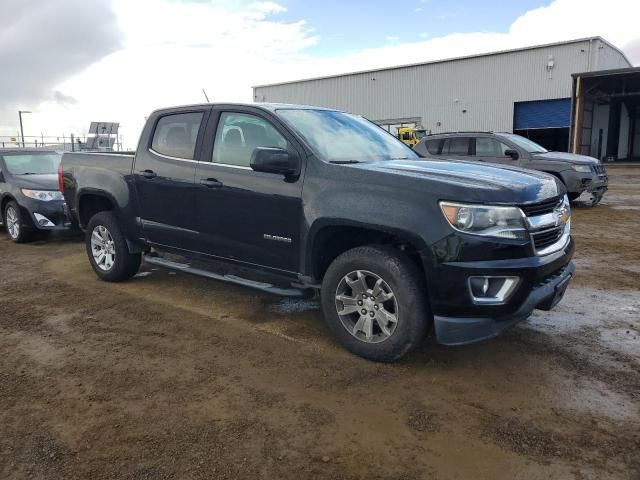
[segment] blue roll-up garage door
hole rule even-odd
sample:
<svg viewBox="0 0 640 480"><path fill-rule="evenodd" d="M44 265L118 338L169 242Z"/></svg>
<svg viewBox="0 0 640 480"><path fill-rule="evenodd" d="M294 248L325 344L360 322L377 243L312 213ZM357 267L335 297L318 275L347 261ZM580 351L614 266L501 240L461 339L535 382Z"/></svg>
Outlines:
<svg viewBox="0 0 640 480"><path fill-rule="evenodd" d="M556 128L567 128L570 126L571 104L569 98L521 102L515 102L514 121L514 130Z"/></svg>

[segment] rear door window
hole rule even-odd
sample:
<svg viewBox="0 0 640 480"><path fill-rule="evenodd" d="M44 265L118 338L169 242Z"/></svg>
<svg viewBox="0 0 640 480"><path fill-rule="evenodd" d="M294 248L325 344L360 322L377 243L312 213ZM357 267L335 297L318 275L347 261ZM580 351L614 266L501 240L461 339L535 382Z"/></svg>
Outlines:
<svg viewBox="0 0 640 480"><path fill-rule="evenodd" d="M156 153L182 159L194 160L195 148L198 135L203 116L203 112L193 112L191 113L184 113L167 115L160 118L156 125L152 141L152 148Z"/></svg>

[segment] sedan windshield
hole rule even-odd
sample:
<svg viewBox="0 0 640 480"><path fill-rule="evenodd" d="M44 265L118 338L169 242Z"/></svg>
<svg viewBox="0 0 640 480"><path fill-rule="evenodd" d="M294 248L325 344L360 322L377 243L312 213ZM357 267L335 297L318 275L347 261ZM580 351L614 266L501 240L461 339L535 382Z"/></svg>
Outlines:
<svg viewBox="0 0 640 480"><path fill-rule="evenodd" d="M516 134L500 134L500 135L514 143L529 153L535 154L538 153L545 153L549 151L537 143L536 143L526 138Z"/></svg>
<svg viewBox="0 0 640 480"><path fill-rule="evenodd" d="M28 175L55 174L61 159L61 155L53 152L31 153L4 154L4 161L9 172L14 175Z"/></svg>
<svg viewBox="0 0 640 480"><path fill-rule="evenodd" d="M313 151L322 159L329 162L381 161L399 159L419 159L418 155L412 150L380 127L362 117L341 112L325 110L289 109L278 109L277 114L306 140Z"/></svg>

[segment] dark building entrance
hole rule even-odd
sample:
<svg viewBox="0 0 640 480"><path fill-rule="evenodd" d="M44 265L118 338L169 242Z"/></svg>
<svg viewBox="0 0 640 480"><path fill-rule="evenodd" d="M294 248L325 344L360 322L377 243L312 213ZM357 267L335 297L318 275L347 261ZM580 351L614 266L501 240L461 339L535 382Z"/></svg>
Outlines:
<svg viewBox="0 0 640 480"><path fill-rule="evenodd" d="M559 99L519 102L514 103L514 123L513 132L530 139L548 149L554 151L568 151L569 145L569 131L571 116L571 101L568 97Z"/></svg>
<svg viewBox="0 0 640 480"><path fill-rule="evenodd" d="M593 156L605 161L625 160L630 161L640 160L640 68L628 68L623 69L573 74L573 110L570 136L572 152Z"/></svg>

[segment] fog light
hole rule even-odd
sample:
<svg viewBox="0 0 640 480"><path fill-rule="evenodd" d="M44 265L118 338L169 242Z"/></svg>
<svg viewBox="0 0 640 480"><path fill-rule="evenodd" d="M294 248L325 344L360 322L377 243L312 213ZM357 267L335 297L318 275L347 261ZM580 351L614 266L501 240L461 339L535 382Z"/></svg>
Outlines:
<svg viewBox="0 0 640 480"><path fill-rule="evenodd" d="M473 302L477 304L503 304L513 292L519 282L520 278L516 276L475 276L469 278L468 282L469 286L469 291Z"/></svg>
<svg viewBox="0 0 640 480"><path fill-rule="evenodd" d="M42 227L53 227L56 225L52 222L46 217L38 213L34 213L35 218L38 224Z"/></svg>

